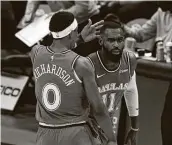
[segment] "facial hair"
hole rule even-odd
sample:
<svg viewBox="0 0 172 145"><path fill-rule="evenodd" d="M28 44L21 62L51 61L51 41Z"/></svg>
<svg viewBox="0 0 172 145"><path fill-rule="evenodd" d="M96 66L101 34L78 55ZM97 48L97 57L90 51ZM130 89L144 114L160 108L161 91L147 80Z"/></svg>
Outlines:
<svg viewBox="0 0 172 145"><path fill-rule="evenodd" d="M121 52L118 54L113 54L112 51L114 50L108 51L107 50L103 44L102 48L103 47L104 52L110 61L111 60L113 62L118 63L120 60L122 55L123 49L119 51Z"/></svg>

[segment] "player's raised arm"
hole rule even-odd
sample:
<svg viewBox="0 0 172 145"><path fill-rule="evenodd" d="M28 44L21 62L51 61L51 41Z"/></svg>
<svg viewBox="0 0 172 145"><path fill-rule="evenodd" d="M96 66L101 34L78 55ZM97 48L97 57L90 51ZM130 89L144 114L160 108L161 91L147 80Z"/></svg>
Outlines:
<svg viewBox="0 0 172 145"><path fill-rule="evenodd" d="M83 28L81 32L78 36L77 43L76 41L78 47L81 43L83 43L88 42L93 40L97 38L99 38L100 34L100 28L103 26L104 20L101 20L97 22L94 24L93 25L91 19L89 19L88 22L88 24Z"/></svg>
<svg viewBox="0 0 172 145"><path fill-rule="evenodd" d="M85 89L86 95L88 99L93 110L93 112L98 123L106 135L108 137L109 141L113 141L116 142L116 138L114 137L112 127L112 123L110 120L110 118L107 110L104 105L97 88L97 85L95 81L95 76L93 68L89 61L85 58L84 57L80 57L77 61L75 67L74 67L76 72L81 79L83 83Z"/></svg>

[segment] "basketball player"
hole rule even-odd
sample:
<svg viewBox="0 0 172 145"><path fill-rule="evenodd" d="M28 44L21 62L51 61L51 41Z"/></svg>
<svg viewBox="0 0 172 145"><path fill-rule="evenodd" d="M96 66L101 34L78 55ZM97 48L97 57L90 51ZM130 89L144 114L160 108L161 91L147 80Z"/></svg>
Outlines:
<svg viewBox="0 0 172 145"><path fill-rule="evenodd" d="M124 95L129 115L131 119L131 129L129 132L125 142L128 145L129 141L134 145L136 144L136 134L139 129L138 126L138 94L135 76L136 63L136 59L133 53L128 51L124 49L124 45L125 33L123 27L115 16L110 14L105 17L103 26L100 31L101 35L99 42L102 48L101 50L91 54L88 57L92 64L94 68L94 70L99 92L104 102L108 109L111 118L113 123L113 131L116 138L117 134L121 104L121 100Z"/></svg>
<svg viewBox="0 0 172 145"><path fill-rule="evenodd" d="M39 126L36 141L37 145L93 145L94 143L90 130L87 123L89 110L88 105L89 104L92 106L95 117L100 126L106 135L109 141L108 145L116 145L115 141L117 141L113 135L112 124L107 110L104 106L103 102L100 98L96 83L94 77L94 72L92 67L89 61L85 58L78 55L71 50L76 46L77 32L77 28L78 24L72 13L61 11L53 15L50 21L49 28L54 39L52 45L48 47L43 46L39 46L33 47L30 55L32 60L33 66L33 72L35 79L35 92L37 100L36 117L37 121L39 122Z"/></svg>

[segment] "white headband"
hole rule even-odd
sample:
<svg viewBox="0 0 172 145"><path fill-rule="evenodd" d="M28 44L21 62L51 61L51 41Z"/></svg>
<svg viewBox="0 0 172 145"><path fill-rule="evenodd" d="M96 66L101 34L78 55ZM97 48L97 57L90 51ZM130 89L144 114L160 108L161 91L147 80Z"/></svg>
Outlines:
<svg viewBox="0 0 172 145"><path fill-rule="evenodd" d="M74 19L74 20L70 26L69 26L65 29L61 31L57 32L51 32L51 33L53 37L53 38L57 39L58 38L62 38L68 35L74 30L77 28L78 24L76 19Z"/></svg>

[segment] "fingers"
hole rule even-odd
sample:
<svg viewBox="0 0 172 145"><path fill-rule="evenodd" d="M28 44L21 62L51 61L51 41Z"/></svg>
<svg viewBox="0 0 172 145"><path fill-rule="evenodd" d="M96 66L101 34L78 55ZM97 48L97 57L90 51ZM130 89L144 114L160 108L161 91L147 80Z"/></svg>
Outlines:
<svg viewBox="0 0 172 145"><path fill-rule="evenodd" d="M87 25L85 27L89 30L87 31L92 32L98 30L103 26L104 22L104 20L102 20L92 25L92 23L91 19L87 20L89 21Z"/></svg>
<svg viewBox="0 0 172 145"><path fill-rule="evenodd" d="M132 145L136 145L136 141L135 139L132 143Z"/></svg>
<svg viewBox="0 0 172 145"><path fill-rule="evenodd" d="M136 140L135 139L127 138L125 142L125 145L136 145Z"/></svg>
<svg viewBox="0 0 172 145"><path fill-rule="evenodd" d="M96 31L96 33L95 31L96 35L100 35L100 31Z"/></svg>
<svg viewBox="0 0 172 145"><path fill-rule="evenodd" d="M99 26L104 24L104 20L100 20L102 21L99 21L92 25L95 27L95 28Z"/></svg>
<svg viewBox="0 0 172 145"><path fill-rule="evenodd" d="M102 28L103 26L104 25L100 25L94 28L97 30L98 30Z"/></svg>
<svg viewBox="0 0 172 145"><path fill-rule="evenodd" d="M96 35L96 38L99 39L102 37L100 35Z"/></svg>
<svg viewBox="0 0 172 145"><path fill-rule="evenodd" d="M129 136L128 135L125 141L125 144L128 144L129 140Z"/></svg>
<svg viewBox="0 0 172 145"><path fill-rule="evenodd" d="M92 23L91 19L88 19L88 24L84 27L82 31L83 31L83 30L88 32L89 33L93 31L93 29L95 29L92 24Z"/></svg>
<svg viewBox="0 0 172 145"><path fill-rule="evenodd" d="M88 25L87 23L86 27L91 27L92 23L91 19L88 19Z"/></svg>

